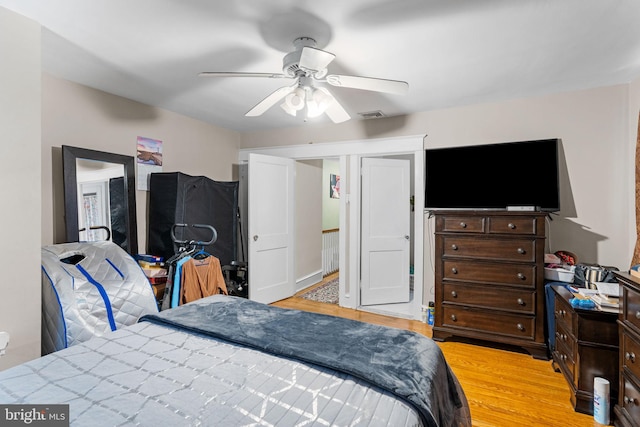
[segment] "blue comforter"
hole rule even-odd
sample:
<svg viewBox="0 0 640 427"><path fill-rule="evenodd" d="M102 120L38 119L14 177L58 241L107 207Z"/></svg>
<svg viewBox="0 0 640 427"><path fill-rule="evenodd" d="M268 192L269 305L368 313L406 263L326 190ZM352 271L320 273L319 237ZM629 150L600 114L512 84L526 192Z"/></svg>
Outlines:
<svg viewBox="0 0 640 427"><path fill-rule="evenodd" d="M455 426L471 424L466 398L437 345L430 339L414 332L370 324L337 317L275 307L240 298L217 295L153 315L143 316L139 321L147 321L217 338L258 349L275 355L304 361L346 373L365 380L413 404L420 414L425 426Z"/></svg>

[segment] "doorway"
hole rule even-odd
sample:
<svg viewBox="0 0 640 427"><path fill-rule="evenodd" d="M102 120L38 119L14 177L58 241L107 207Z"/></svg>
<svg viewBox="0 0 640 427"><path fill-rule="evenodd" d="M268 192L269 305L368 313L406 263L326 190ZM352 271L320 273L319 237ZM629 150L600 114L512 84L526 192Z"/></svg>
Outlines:
<svg viewBox="0 0 640 427"><path fill-rule="evenodd" d="M409 156L414 160L410 178L413 188L415 206L423 206L424 194L424 166L423 135L415 136L364 140L334 143L311 144L240 150L239 157L240 162L245 162L250 152L290 158L297 160L332 158L340 158L341 193L340 204L340 306L356 309L366 309L360 304L361 260L361 193L359 176L362 157L399 156ZM411 301L404 307L390 307L386 304L376 307L368 307L367 310L385 310L385 314L420 319L423 294L423 209L419 208L411 221L413 238L411 252L414 260L413 271L414 294Z"/></svg>

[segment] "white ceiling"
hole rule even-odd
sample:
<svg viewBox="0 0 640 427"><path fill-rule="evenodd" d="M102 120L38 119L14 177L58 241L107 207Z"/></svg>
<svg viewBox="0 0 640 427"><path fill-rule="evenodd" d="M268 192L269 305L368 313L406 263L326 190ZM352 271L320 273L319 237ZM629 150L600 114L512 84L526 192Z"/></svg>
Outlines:
<svg viewBox="0 0 640 427"><path fill-rule="evenodd" d="M337 55L328 72L408 81L408 95L393 95L327 86L355 121L359 113L380 110L390 116L470 104L630 82L640 75L640 0L170 0L0 0L0 5L39 22L43 27L43 69L47 73L104 91L163 108L230 129L249 131L304 125L301 119L288 116L277 105L260 117L244 117L244 113L277 88L291 83L281 79L247 78L198 78L199 71L219 71L282 72L282 59L296 37L307 36L318 39L319 47ZM326 116L314 120L330 123Z"/></svg>

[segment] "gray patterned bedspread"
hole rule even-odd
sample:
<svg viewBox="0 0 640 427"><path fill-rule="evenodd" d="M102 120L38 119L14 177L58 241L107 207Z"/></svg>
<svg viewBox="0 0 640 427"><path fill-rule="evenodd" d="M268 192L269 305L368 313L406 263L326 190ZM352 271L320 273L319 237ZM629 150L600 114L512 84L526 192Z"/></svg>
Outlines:
<svg viewBox="0 0 640 427"><path fill-rule="evenodd" d="M424 425L421 417L413 405L389 392L353 375L286 357L282 357L221 339L150 322L141 322L0 372L0 403L43 404L69 404L71 426L232 426L369 426L404 427ZM441 385L432 379L427 381L417 380L433 397L430 409L446 419L439 425L470 425L466 403L460 390L461 409L449 404L435 410L443 396L453 393L447 381ZM220 320L222 326L232 331L242 328L251 335L260 334L256 325L260 308L256 307L237 314L237 318ZM229 305L229 297L216 296L185 306L161 313L177 313L206 308L209 303L216 310ZM329 318L312 316L311 322L321 328L330 326ZM370 369L375 371L381 366L374 356ZM437 375L449 369L439 369L419 375ZM284 313L294 319L296 311ZM307 336L327 335L305 332ZM341 353L335 349L329 352L337 356ZM312 323L303 329L313 330ZM405 363L399 357L396 363Z"/></svg>
<svg viewBox="0 0 640 427"><path fill-rule="evenodd" d="M469 424L469 414L466 399L456 379L438 346L430 339L412 331L390 328L336 317L301 311L283 309L236 297L214 296L155 315L144 315L140 321L147 321L178 328L223 339L278 355L323 366L363 379L412 403L418 410L425 426L453 426Z"/></svg>

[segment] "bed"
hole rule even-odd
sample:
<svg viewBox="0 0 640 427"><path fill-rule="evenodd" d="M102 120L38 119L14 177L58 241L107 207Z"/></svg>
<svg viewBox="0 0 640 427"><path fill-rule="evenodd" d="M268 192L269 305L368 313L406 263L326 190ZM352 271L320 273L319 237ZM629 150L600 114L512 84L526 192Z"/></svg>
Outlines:
<svg viewBox="0 0 640 427"><path fill-rule="evenodd" d="M144 316L135 324L0 372L0 402L7 404L69 404L71 426L104 425L207 425L216 426L271 425L464 426L471 425L468 405L462 389L436 344L420 334L336 317L274 307L236 297L216 295L163 312Z"/></svg>

